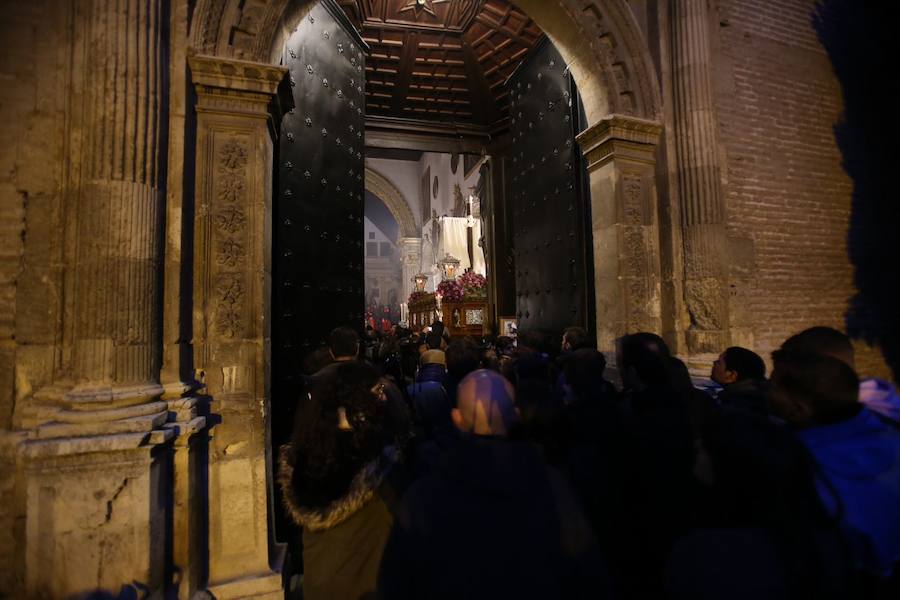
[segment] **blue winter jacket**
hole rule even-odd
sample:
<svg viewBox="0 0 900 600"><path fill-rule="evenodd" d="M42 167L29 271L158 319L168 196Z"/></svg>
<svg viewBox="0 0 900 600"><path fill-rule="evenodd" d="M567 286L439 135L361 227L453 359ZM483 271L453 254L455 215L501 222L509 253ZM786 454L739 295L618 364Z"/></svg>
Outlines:
<svg viewBox="0 0 900 600"><path fill-rule="evenodd" d="M885 576L889 575L900 557L900 430L886 424L868 409L862 408L859 413L850 419L832 425L811 427L797 432L811 452L819 467L818 491L827 509L839 518L840 525L845 533L857 568Z"/></svg>

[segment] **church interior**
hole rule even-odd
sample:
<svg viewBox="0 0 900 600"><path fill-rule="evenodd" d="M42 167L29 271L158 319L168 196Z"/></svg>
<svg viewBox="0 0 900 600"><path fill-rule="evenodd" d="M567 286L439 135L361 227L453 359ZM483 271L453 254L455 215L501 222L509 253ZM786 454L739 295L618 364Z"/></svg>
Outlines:
<svg viewBox="0 0 900 600"><path fill-rule="evenodd" d="M900 326L891 286L900 282L890 241L899 219L864 166L885 160L853 117L867 111L841 54L853 46L853 2L830 0L37 0L2 3L0 117L0 598L74 598L103 589L113 598L295 598L300 562L279 484L279 454L289 442L324 355L334 360L334 330L346 326L358 334L366 361L376 363L389 340L436 350L468 339L482 349L531 348L553 362L570 327L584 332L615 387L629 387L621 361L623 338L641 331L655 335L704 393L719 385L712 366L730 346L753 349L770 369L785 339L808 327L825 326L852 337L855 375L890 387L900 371ZM411 369L394 382L400 389L417 380L418 350ZM426 341L438 323L446 341Z"/></svg>

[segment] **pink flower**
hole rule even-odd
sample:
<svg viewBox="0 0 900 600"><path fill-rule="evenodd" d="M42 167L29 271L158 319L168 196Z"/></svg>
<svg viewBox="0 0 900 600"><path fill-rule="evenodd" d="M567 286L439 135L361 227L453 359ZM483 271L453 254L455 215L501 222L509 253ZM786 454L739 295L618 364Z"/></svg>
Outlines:
<svg viewBox="0 0 900 600"><path fill-rule="evenodd" d="M413 291L410 295L408 299L408 304L412 304L419 301L428 296L428 293L423 291Z"/></svg>
<svg viewBox="0 0 900 600"><path fill-rule="evenodd" d="M486 281L485 277L473 271L468 271L458 278L460 282L465 288L475 290L483 289L486 285Z"/></svg>
<svg viewBox="0 0 900 600"><path fill-rule="evenodd" d="M463 286L459 281L453 280L446 280L448 281L443 281L438 285L436 293L445 301L450 302L461 302L465 295L465 290Z"/></svg>

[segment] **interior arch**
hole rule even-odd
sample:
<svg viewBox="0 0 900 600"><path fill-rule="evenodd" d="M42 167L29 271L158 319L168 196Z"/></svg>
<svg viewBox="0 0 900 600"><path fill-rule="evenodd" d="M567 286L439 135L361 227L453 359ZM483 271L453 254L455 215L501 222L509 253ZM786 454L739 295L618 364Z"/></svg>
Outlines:
<svg viewBox="0 0 900 600"><path fill-rule="evenodd" d="M399 225L401 237L419 237L414 216L404 196L387 178L367 166L365 172L365 188L381 200L390 211Z"/></svg>

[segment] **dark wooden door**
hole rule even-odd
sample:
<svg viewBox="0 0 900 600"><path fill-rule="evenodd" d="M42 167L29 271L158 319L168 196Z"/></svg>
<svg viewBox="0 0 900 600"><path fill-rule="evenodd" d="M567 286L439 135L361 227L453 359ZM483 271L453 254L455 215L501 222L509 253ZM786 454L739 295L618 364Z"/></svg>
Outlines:
<svg viewBox="0 0 900 600"><path fill-rule="evenodd" d="M575 141L583 120L577 90L562 58L552 44L545 40L532 51L507 84L511 97L511 136L507 209L511 214L513 255L515 264L516 312L520 332L539 331L558 337L566 326L583 326L593 334L595 325L590 205L583 159Z"/></svg>
<svg viewBox="0 0 900 600"><path fill-rule="evenodd" d="M363 258L365 59L368 48L334 0L321 0L299 24L284 46L282 64L288 67L295 108L283 119L274 167L272 294L272 434L273 450L289 439L296 402L303 394L303 368L311 354L326 342L330 329L343 325L362 329L364 300Z"/></svg>

